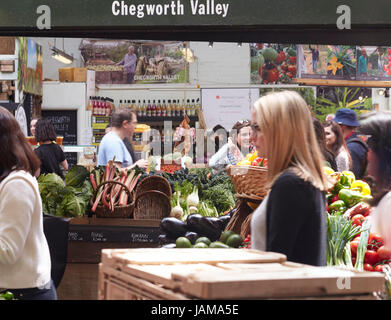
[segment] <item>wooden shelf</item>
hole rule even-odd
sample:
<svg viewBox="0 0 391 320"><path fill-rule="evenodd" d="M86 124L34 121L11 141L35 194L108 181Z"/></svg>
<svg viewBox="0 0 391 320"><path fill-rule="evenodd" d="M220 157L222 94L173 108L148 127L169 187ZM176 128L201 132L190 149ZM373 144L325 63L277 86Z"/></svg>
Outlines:
<svg viewBox="0 0 391 320"><path fill-rule="evenodd" d="M138 116L137 119L138 123L155 123L162 124L164 121L181 122L183 121L184 117L142 117ZM198 117L196 116L189 116L190 122L193 122L198 121Z"/></svg>
<svg viewBox="0 0 391 320"><path fill-rule="evenodd" d="M330 86L353 87L365 87L376 88L391 87L391 81L368 81L348 80L344 80L324 79L302 78L292 79L294 83L303 85L312 86Z"/></svg>

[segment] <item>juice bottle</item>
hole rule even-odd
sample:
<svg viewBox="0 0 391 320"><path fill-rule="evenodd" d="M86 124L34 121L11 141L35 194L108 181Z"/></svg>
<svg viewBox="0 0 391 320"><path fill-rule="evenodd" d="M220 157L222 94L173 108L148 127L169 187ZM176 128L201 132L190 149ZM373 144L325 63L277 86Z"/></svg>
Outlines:
<svg viewBox="0 0 391 320"><path fill-rule="evenodd" d="M150 100L148 100L147 111L147 117L151 117L152 113L151 107L152 109L152 107L150 103Z"/></svg>
<svg viewBox="0 0 391 320"><path fill-rule="evenodd" d="M151 116L154 117L156 117L156 104L154 99L153 101L151 113Z"/></svg>
<svg viewBox="0 0 391 320"><path fill-rule="evenodd" d="M143 100L142 111L142 116L145 117L147 116L147 106L145 100Z"/></svg>
<svg viewBox="0 0 391 320"><path fill-rule="evenodd" d="M168 100L166 115L167 117L171 117L171 100Z"/></svg>
<svg viewBox="0 0 391 320"><path fill-rule="evenodd" d="M162 116L165 117L167 116L167 106L165 100L163 100L162 109Z"/></svg>
<svg viewBox="0 0 391 320"><path fill-rule="evenodd" d="M159 99L158 102L158 103L156 107L156 115L157 117L161 117L162 115L162 107Z"/></svg>

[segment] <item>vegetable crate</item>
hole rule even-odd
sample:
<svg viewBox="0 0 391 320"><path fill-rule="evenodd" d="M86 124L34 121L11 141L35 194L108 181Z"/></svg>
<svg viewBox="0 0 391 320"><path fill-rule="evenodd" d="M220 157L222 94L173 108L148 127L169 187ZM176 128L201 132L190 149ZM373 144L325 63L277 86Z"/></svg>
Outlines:
<svg viewBox="0 0 391 320"><path fill-rule="evenodd" d="M381 273L362 272L334 267L317 267L294 263L286 261L286 256L278 253L239 249L158 249L103 249L99 275L98 300L153 299L175 300L190 299L313 299L375 299L374 292L384 291L385 279Z"/></svg>

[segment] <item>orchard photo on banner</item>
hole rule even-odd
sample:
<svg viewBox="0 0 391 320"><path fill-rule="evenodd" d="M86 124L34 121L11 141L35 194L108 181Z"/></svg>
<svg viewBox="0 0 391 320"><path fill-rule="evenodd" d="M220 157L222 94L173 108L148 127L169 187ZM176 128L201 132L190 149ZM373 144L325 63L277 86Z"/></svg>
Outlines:
<svg viewBox="0 0 391 320"><path fill-rule="evenodd" d="M171 41L111 40L88 40L84 39L81 44L80 49L87 68L96 72L96 84L142 84L165 83L184 83L188 82L188 64L182 52L184 48L189 48L186 42Z"/></svg>

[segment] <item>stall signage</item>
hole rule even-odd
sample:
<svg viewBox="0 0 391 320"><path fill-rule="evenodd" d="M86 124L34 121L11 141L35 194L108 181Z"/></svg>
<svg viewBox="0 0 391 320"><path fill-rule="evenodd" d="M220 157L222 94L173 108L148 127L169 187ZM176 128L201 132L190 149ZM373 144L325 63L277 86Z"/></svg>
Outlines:
<svg viewBox="0 0 391 320"><path fill-rule="evenodd" d="M71 27L75 28L79 27L92 28L106 27L169 26L279 26L287 25L299 27L305 25L338 28L347 28L357 26L379 26L390 25L391 21L390 9L391 5L389 0L375 0L371 1L363 0L319 0L315 2L311 0L248 0L244 1L232 0L82 0L70 0L66 1L48 0L43 3L41 0L2 0L2 6L7 9L7 13L0 21L0 28L14 28L45 29Z"/></svg>
<svg viewBox="0 0 391 320"><path fill-rule="evenodd" d="M68 236L68 241L89 242L119 242L136 243L153 244L158 243L159 227L135 227L131 226L127 227L121 226L100 226L70 225Z"/></svg>

